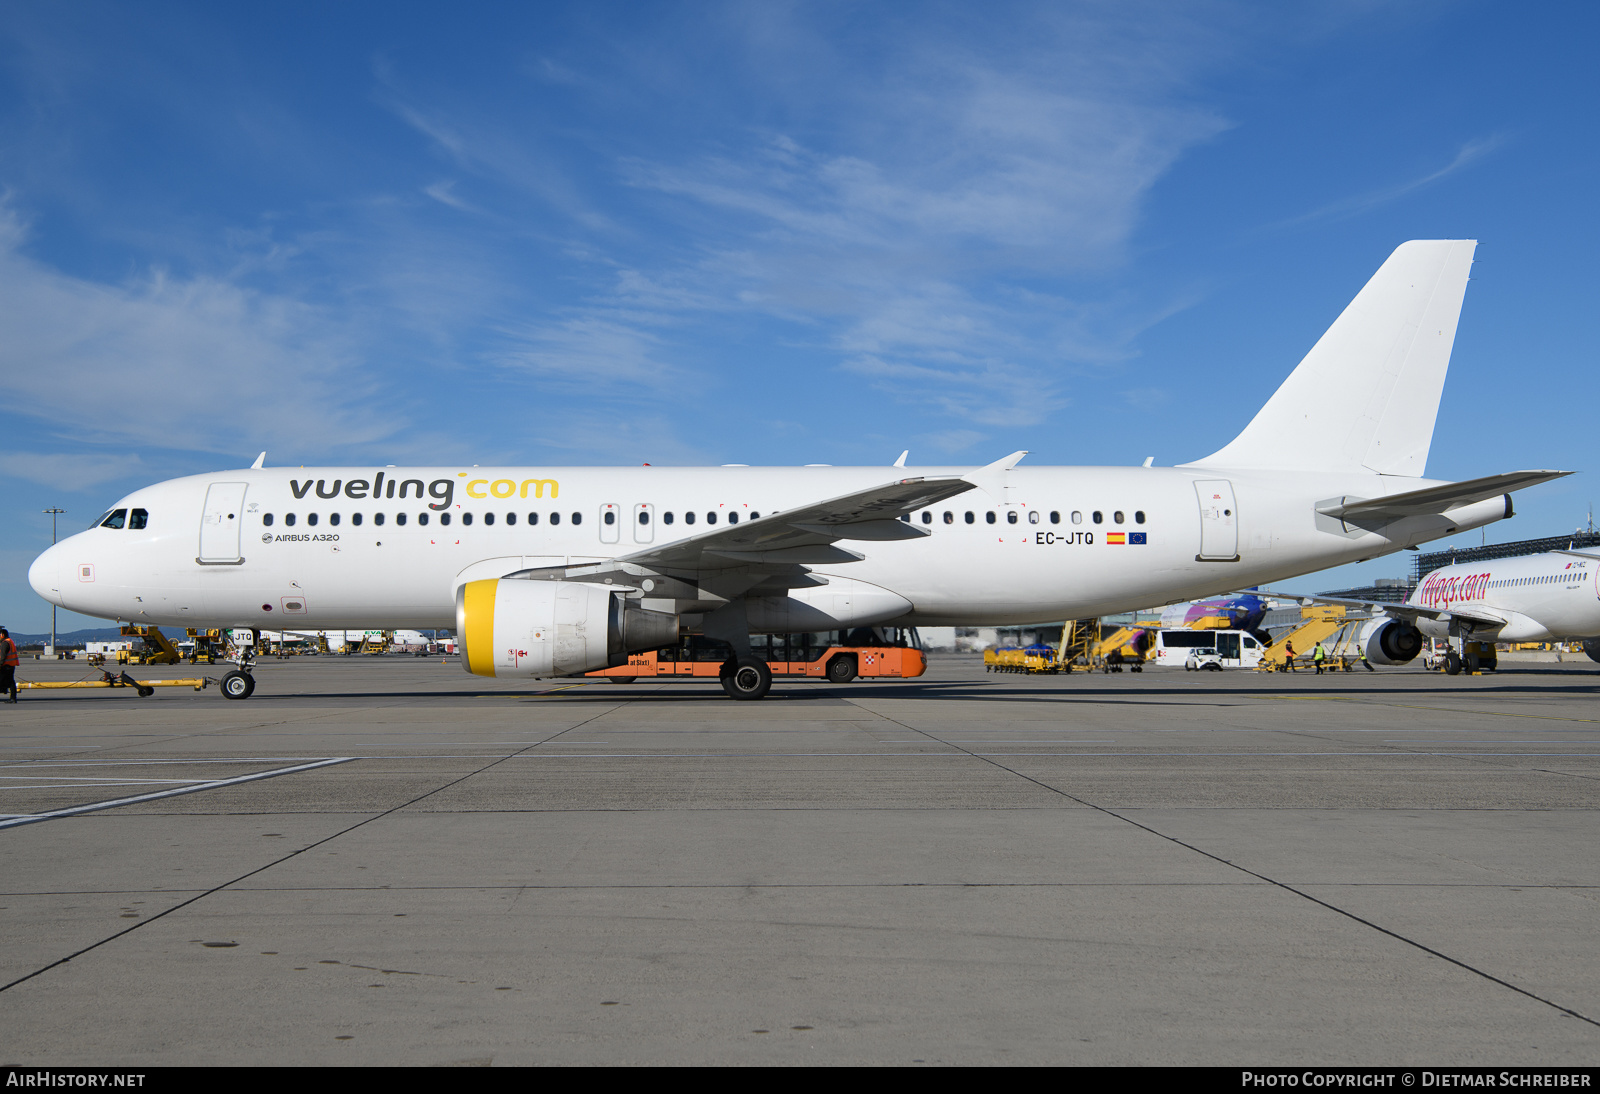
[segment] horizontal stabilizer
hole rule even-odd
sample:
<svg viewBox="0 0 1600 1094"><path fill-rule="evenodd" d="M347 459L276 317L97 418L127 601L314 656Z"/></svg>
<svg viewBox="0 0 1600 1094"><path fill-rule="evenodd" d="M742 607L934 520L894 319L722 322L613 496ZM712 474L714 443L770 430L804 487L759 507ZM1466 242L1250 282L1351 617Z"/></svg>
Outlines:
<svg viewBox="0 0 1600 1094"><path fill-rule="evenodd" d="M1526 470L1448 484L1378 498L1351 500L1318 508L1318 512L1337 519L1355 521L1391 520L1414 516L1441 514L1458 507L1478 502L1571 474L1571 472L1547 470Z"/></svg>

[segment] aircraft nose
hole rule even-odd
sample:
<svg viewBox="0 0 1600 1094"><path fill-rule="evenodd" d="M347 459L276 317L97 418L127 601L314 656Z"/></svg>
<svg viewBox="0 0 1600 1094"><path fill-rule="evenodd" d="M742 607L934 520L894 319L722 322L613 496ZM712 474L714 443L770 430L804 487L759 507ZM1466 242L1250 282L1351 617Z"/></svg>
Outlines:
<svg viewBox="0 0 1600 1094"><path fill-rule="evenodd" d="M40 555L30 567L28 576L30 584L36 593L51 603L63 606L61 574L61 545L57 544Z"/></svg>

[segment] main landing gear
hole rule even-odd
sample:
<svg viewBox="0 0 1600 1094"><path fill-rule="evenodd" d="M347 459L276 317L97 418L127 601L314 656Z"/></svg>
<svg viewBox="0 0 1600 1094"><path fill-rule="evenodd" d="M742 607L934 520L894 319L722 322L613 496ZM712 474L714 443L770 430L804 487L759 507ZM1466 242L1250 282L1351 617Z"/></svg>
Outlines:
<svg viewBox="0 0 1600 1094"><path fill-rule="evenodd" d="M753 657L743 657L723 663L718 679L727 695L736 700L755 700L763 698L770 690L772 679L770 667L765 660Z"/></svg>

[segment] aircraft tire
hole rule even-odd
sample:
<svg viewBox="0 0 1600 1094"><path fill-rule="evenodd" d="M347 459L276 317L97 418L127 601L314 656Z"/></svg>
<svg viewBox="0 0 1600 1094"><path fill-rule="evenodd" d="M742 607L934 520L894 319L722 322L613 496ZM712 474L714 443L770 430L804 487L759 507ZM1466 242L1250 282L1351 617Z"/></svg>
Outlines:
<svg viewBox="0 0 1600 1094"><path fill-rule="evenodd" d="M1445 673L1452 676L1461 674L1462 669L1462 663L1459 657L1454 651L1450 651L1445 656Z"/></svg>
<svg viewBox="0 0 1600 1094"><path fill-rule="evenodd" d="M766 696L770 689L772 681L770 666L762 659L751 657L725 663L719 675L719 679L725 692L733 699L744 701L757 700Z"/></svg>
<svg viewBox="0 0 1600 1094"><path fill-rule="evenodd" d="M829 682L841 684L851 682L858 674L858 662L854 655L841 654L834 657L829 663L826 671Z"/></svg>
<svg viewBox="0 0 1600 1094"><path fill-rule="evenodd" d="M250 674L235 670L224 675L220 683L220 689L224 697L231 700L241 700L249 698L253 693L255 682Z"/></svg>
<svg viewBox="0 0 1600 1094"><path fill-rule="evenodd" d="M637 678L630 676L617 676L607 678L610 683L619 685L626 684L634 684Z"/></svg>

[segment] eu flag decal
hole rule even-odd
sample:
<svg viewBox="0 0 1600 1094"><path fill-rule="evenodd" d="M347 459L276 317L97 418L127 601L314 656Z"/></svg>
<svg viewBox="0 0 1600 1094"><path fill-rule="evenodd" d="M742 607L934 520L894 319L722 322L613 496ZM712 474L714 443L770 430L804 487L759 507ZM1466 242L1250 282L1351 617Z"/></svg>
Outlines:
<svg viewBox="0 0 1600 1094"><path fill-rule="evenodd" d="M1147 545L1147 533L1141 532L1129 533L1128 543L1132 545Z"/></svg>

